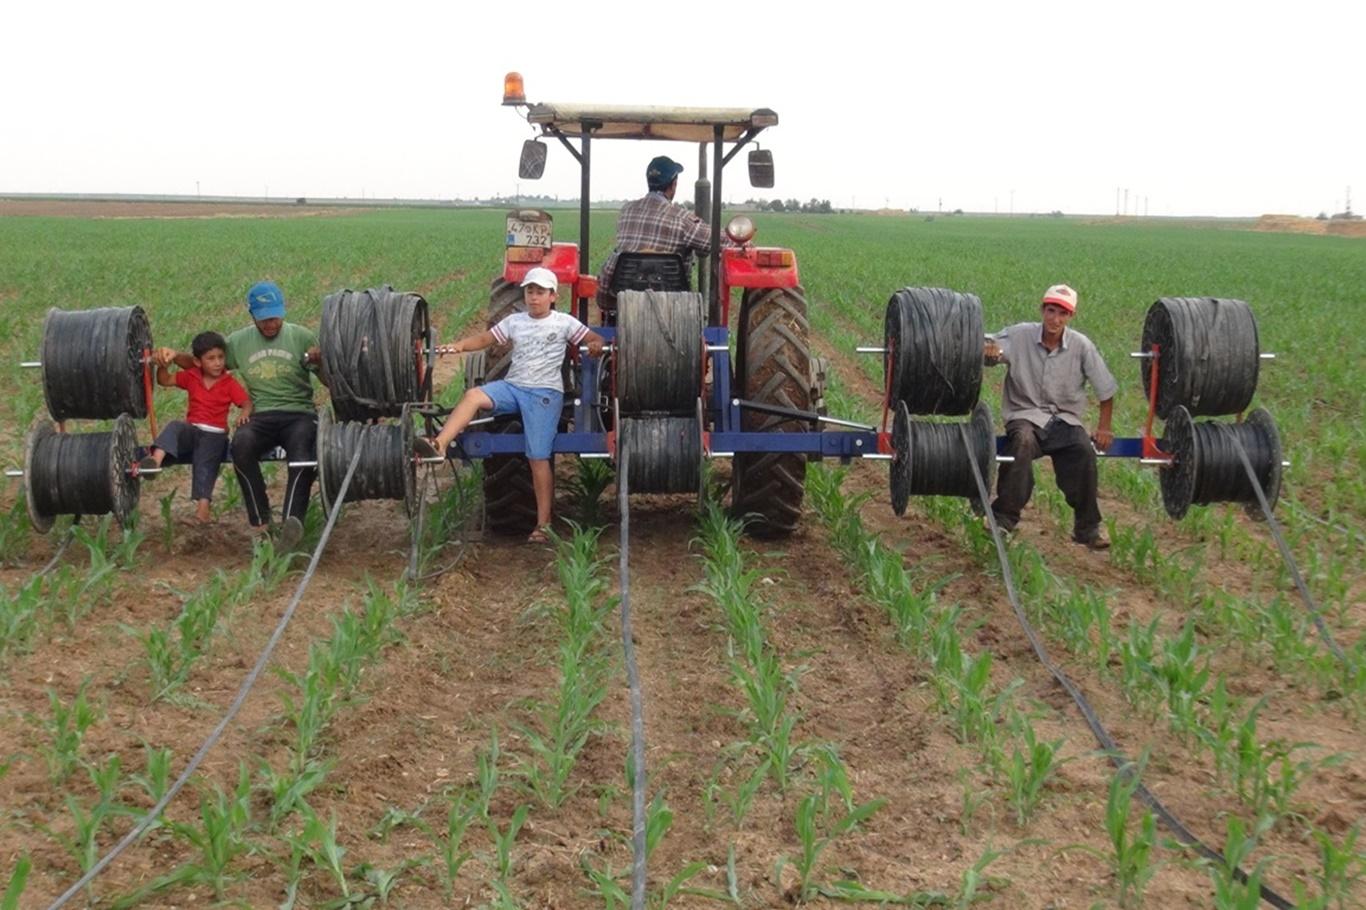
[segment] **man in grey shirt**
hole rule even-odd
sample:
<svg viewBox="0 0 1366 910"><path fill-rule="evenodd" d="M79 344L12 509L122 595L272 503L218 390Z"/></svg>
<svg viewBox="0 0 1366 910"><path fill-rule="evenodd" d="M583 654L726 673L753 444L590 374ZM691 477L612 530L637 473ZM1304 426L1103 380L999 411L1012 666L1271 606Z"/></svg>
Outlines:
<svg viewBox="0 0 1366 910"><path fill-rule="evenodd" d="M1014 531L1033 490L1033 461L1046 454L1052 458L1057 484L1074 512L1073 541L1098 551L1109 547L1097 502L1096 446L1104 452L1114 440L1111 426L1113 397L1118 386L1094 344L1084 335L1067 327L1078 306L1076 291L1065 285L1054 285L1042 297L1042 322L1019 323L990 336L983 349L986 364L1007 363L1008 371L1004 386L1003 407L1007 441L1006 453L1015 460L1000 464L996 499L991 505L999 526ZM1099 401L1100 416L1096 431L1088 437L1084 422L1087 401L1084 385L1089 381Z"/></svg>

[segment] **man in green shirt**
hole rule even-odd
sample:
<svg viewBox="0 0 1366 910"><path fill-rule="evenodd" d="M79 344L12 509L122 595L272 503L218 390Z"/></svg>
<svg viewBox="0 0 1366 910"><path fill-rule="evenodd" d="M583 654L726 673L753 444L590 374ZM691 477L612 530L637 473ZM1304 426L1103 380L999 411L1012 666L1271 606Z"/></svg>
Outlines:
<svg viewBox="0 0 1366 910"><path fill-rule="evenodd" d="M316 373L319 360L316 334L310 329L284 321L285 305L282 291L274 282L260 281L247 293L247 304L254 324L232 333L227 339L227 365L252 398L251 417L239 425L231 440L231 454L252 529L265 531L271 521L271 507L259 464L263 454L282 446L289 462L314 461L317 424L310 373ZM288 550L298 543L316 470L311 467L290 467L288 473L279 546Z"/></svg>

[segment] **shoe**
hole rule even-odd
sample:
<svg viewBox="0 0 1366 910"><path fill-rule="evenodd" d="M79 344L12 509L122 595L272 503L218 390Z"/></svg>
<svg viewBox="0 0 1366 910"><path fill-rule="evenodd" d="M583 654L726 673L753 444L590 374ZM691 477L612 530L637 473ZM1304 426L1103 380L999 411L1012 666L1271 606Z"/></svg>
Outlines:
<svg viewBox="0 0 1366 910"><path fill-rule="evenodd" d="M152 454L148 454L137 462L137 469L139 476L144 472L158 470L160 466ZM154 473L148 476L156 476Z"/></svg>
<svg viewBox="0 0 1366 910"><path fill-rule="evenodd" d="M1110 549L1110 541L1106 533L1103 529L1099 529L1092 535L1085 538L1074 536L1073 541L1084 546L1093 551L1102 551Z"/></svg>
<svg viewBox="0 0 1366 910"><path fill-rule="evenodd" d="M301 522L297 517L289 516L282 522L276 544L277 550L286 553L294 551L302 539L304 530Z"/></svg>
<svg viewBox="0 0 1366 910"><path fill-rule="evenodd" d="M416 437L414 441L414 454L419 458L431 458L436 457L440 454L432 440L426 437Z"/></svg>
<svg viewBox="0 0 1366 910"><path fill-rule="evenodd" d="M1003 537L1008 539L1015 534L1017 529L1015 525L1007 522L999 516L995 516L995 523L1000 532ZM982 519L983 527L989 535L992 527L991 517L984 515Z"/></svg>

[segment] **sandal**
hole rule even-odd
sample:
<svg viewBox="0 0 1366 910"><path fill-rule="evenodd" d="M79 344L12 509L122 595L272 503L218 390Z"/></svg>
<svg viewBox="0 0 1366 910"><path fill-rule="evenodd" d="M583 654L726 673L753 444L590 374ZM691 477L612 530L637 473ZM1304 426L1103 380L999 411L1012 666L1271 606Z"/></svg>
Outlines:
<svg viewBox="0 0 1366 910"><path fill-rule="evenodd" d="M527 543L549 543L550 539L547 533L548 526L535 528L527 538Z"/></svg>

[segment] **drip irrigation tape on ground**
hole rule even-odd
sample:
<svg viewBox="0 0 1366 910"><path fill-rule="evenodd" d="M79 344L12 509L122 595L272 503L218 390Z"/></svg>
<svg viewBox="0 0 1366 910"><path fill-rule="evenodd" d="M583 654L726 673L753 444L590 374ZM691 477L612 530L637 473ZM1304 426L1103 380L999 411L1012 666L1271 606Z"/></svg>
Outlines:
<svg viewBox="0 0 1366 910"><path fill-rule="evenodd" d="M339 421L352 421L398 416L403 404L423 398L426 363L423 351L430 329L427 301L419 295L394 291L389 285L364 291L342 290L325 298L319 334L322 371Z"/></svg>
<svg viewBox="0 0 1366 910"><path fill-rule="evenodd" d="M44 394L48 410L54 420L60 422L70 419L113 419L124 413L139 419L146 417L148 405L144 379L146 367L144 361L152 346L150 328L143 310L137 306L122 308L101 308L73 311L50 308L44 320L41 360Z"/></svg>
<svg viewBox="0 0 1366 910"><path fill-rule="evenodd" d="M1273 500L1265 492L1258 472L1244 444L1243 435L1235 432L1234 428L1221 424L1215 424L1236 451L1248 481L1256 495L1257 501L1286 566L1289 571L1322 640L1331 652L1344 664L1348 663L1348 659L1328 629L1273 515ZM1277 452L1277 465L1279 468L1279 452Z"/></svg>
<svg viewBox="0 0 1366 910"><path fill-rule="evenodd" d="M1257 385L1260 360L1257 326L1250 307L1242 300L1207 297L1168 297L1157 300L1147 312L1142 335L1142 352L1147 353L1158 345L1159 351L1156 415L1164 421L1176 406L1185 406L1193 416L1223 416L1242 412L1249 405ZM1139 360L1145 397L1149 394L1152 378L1148 360Z"/></svg>
<svg viewBox="0 0 1366 910"><path fill-rule="evenodd" d="M1086 698L1062 668L1053 662L1040 637L1024 613L1014 583L1013 574L998 525L991 510L987 510L986 514L1010 604L1017 620L1038 660L1072 699L1095 738L1120 774L1131 775L1133 764L1123 753ZM1207 846L1169 810L1140 779L1134 792L1139 799L1183 845L1193 848L1206 860L1227 868L1225 858ZM1280 910L1295 910L1294 905L1263 883L1260 888L1261 899ZM981 468L976 459L970 455L972 472L982 498L986 499L988 494ZM1239 881L1246 883L1249 878L1241 868L1235 867L1231 871ZM960 425L960 431L967 446L967 425Z"/></svg>
<svg viewBox="0 0 1366 910"><path fill-rule="evenodd" d="M619 558L620 592L619 601L622 641L629 688L631 713L632 799L632 815L633 819L632 846L633 853L631 910L645 910L647 874L646 812L645 800L646 786L645 739L643 716L643 692L634 648L630 606L629 560L630 556L630 509L629 500L631 447L628 440L618 439L617 462L618 504L620 517Z"/></svg>
<svg viewBox="0 0 1366 910"><path fill-rule="evenodd" d="M651 412L691 415L702 383L704 354L703 333L706 323L706 306L701 295L694 292L622 291L617 299L616 389L623 414Z"/></svg>
<svg viewBox="0 0 1366 910"><path fill-rule="evenodd" d="M156 821L167 806L185 785L236 716L271 657L300 602L311 580L340 513L340 498L329 511L328 518L303 576L292 598L252 669L248 674L222 718L162 797L132 829L49 906L47 910L58 910L90 883L124 851L141 837ZM341 485L342 497L359 461L359 452L354 456Z"/></svg>
<svg viewBox="0 0 1366 910"><path fill-rule="evenodd" d="M966 415L978 402L983 370L983 318L981 300L974 295L941 288L904 288L891 296L886 309L884 326L884 369L889 371L891 402L904 401L911 414Z"/></svg>

